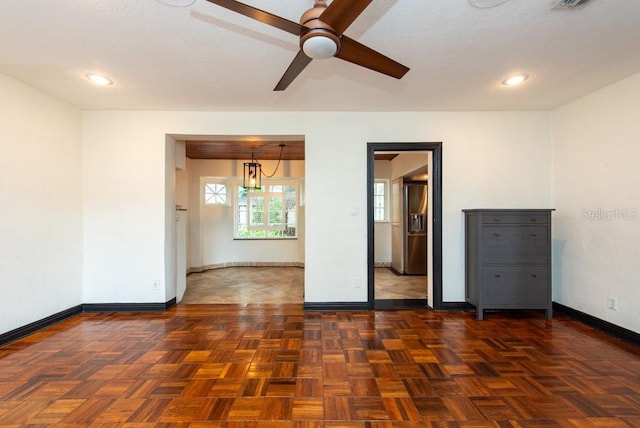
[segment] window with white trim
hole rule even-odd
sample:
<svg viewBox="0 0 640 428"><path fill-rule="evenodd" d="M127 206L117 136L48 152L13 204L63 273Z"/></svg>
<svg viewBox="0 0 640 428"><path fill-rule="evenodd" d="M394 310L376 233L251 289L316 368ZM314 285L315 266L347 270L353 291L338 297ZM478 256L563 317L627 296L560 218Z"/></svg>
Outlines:
<svg viewBox="0 0 640 428"><path fill-rule="evenodd" d="M385 222L389 221L388 216L388 180L384 179L374 179L374 194L373 198L374 212L374 221L379 222Z"/></svg>
<svg viewBox="0 0 640 428"><path fill-rule="evenodd" d="M225 183L215 182L204 182L204 201L205 205L227 205L228 197L227 191L228 187Z"/></svg>
<svg viewBox="0 0 640 428"><path fill-rule="evenodd" d="M297 185L289 183L263 183L262 189L249 191L240 185L237 186L237 193L235 227L235 239L288 239L297 237Z"/></svg>

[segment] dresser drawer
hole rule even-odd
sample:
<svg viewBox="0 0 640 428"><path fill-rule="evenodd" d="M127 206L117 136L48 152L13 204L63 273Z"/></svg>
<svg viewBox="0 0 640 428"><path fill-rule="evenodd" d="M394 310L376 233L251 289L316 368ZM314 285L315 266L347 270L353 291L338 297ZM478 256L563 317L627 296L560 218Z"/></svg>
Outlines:
<svg viewBox="0 0 640 428"><path fill-rule="evenodd" d="M546 267L488 267L483 269L482 275L483 287L481 298L487 303L487 307L494 306L506 307L510 306L529 307L544 307L549 301L548 271Z"/></svg>
<svg viewBox="0 0 640 428"><path fill-rule="evenodd" d="M482 244L482 263L489 263L512 264L514 263L543 264L548 263L549 247L548 226L542 225L523 226L507 225L486 225L482 230L481 234Z"/></svg>
<svg viewBox="0 0 640 428"><path fill-rule="evenodd" d="M549 224L549 215L533 212L531 213L497 213L493 214L489 213L484 213L482 217L482 222L485 224Z"/></svg>

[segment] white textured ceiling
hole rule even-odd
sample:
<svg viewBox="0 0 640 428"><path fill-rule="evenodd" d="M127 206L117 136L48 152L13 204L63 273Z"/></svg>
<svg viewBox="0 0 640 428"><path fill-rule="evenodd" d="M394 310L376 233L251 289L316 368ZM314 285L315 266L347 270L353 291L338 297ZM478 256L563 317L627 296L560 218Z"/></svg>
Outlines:
<svg viewBox="0 0 640 428"><path fill-rule="evenodd" d="M412 70L400 81L337 59L314 60L284 93L272 90L298 50L298 40L290 34L200 0L185 8L167 6L156 0L0 0L0 71L85 109L218 110L230 111L311 110L391 111L424 110L549 110L640 71L640 0L591 0L582 10L551 10L552 0L511 0L492 9L472 8L466 0L375 0L344 34L404 64ZM294 21L313 4L312 0L246 0L246 3ZM501 80L517 70L532 75L526 85L518 88L502 87ZM83 78L89 72L105 73L116 81L113 87L95 87Z"/></svg>

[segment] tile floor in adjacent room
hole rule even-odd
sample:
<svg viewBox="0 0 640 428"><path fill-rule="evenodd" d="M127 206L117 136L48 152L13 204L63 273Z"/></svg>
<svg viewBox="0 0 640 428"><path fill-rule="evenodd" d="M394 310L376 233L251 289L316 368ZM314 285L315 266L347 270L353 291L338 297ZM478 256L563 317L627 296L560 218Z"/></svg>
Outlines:
<svg viewBox="0 0 640 428"><path fill-rule="evenodd" d="M198 273L192 273L187 276L187 290L181 302L191 304L208 304L212 303L227 304L262 304L303 303L304 283L304 269L297 267L226 267Z"/></svg>
<svg viewBox="0 0 640 428"><path fill-rule="evenodd" d="M191 304L228 303L245 304L252 303L274 304L287 303L303 303L304 281L304 269L296 267L228 267L187 275L187 291L184 296L182 302ZM412 276L398 275L386 268L375 268L375 293L376 299L426 299L427 281L426 276Z"/></svg>

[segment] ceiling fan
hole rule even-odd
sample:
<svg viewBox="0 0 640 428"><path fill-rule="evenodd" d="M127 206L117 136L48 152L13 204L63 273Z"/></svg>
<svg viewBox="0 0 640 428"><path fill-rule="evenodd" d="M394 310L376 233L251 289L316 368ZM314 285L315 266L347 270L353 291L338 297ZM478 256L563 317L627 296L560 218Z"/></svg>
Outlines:
<svg viewBox="0 0 640 428"><path fill-rule="evenodd" d="M274 91L283 91L294 80L313 59L325 59L333 56L352 63L395 78L400 79L408 72L409 68L342 34L349 26L364 10L373 0L334 0L327 6L326 0L314 0L314 6L303 14L299 23L294 22L235 0L206 0L212 3L292 34L300 38L300 50L274 89Z"/></svg>

